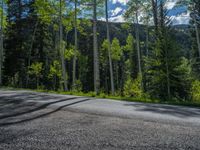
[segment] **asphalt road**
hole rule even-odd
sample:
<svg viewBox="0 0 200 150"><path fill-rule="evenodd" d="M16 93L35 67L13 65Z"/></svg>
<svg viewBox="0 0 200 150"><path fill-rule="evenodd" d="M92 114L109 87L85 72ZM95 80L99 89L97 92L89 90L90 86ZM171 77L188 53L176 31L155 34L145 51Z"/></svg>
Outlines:
<svg viewBox="0 0 200 150"><path fill-rule="evenodd" d="M125 102L101 99L96 99L84 97L51 94L39 93L27 91L12 91L0 90L0 150L17 150L21 149L28 150L47 150L78 149L85 150L107 149L111 150L122 149L163 149L161 150L170 149L200 149L200 109L194 108L176 106L153 104L147 104L131 102Z"/></svg>

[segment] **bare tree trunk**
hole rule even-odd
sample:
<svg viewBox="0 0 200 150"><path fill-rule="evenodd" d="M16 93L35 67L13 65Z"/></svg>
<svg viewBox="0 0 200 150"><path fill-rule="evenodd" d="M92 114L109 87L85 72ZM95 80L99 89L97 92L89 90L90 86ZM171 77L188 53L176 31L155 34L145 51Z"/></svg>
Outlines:
<svg viewBox="0 0 200 150"><path fill-rule="evenodd" d="M113 96L115 91L114 87L113 72L112 58L111 55L111 48L110 33L108 19L108 2L109 1L105 0L105 8L106 20L107 34L107 38L109 46L108 44L108 50L109 64L110 75L111 89L112 94Z"/></svg>
<svg viewBox="0 0 200 150"><path fill-rule="evenodd" d="M119 69L118 64L119 66L118 61L116 61L116 87L118 91L119 89Z"/></svg>
<svg viewBox="0 0 200 150"><path fill-rule="evenodd" d="M99 59L98 52L97 33L97 13L96 9L97 5L96 7L97 3L96 0L93 0L93 45L94 57L93 55L94 59L94 89L97 95L98 94L99 94L100 83L99 68Z"/></svg>
<svg viewBox="0 0 200 150"><path fill-rule="evenodd" d="M3 41L3 28L4 30L3 25L3 15L4 17L3 4L4 6L3 0L2 0L1 7L2 11L1 16L1 23L0 38L0 87L2 84L2 74L3 60L3 54L4 50L3 45L4 44Z"/></svg>
<svg viewBox="0 0 200 150"><path fill-rule="evenodd" d="M53 80L54 87L54 91L56 91L56 84L57 80L55 75L54 78L54 82Z"/></svg>
<svg viewBox="0 0 200 150"><path fill-rule="evenodd" d="M138 14L138 10L136 10L136 38L137 52L138 62L138 66L139 76L141 76L141 79L140 88L143 89L143 81L142 77L143 77L142 73L141 60L140 44L139 31L139 25Z"/></svg>
<svg viewBox="0 0 200 150"><path fill-rule="evenodd" d="M199 56L200 58L200 43L199 32L197 22L195 18L194 17L195 25L196 35L198 48Z"/></svg>
<svg viewBox="0 0 200 150"><path fill-rule="evenodd" d="M149 24L147 23L146 27L147 25L146 30L146 55L148 58L149 54Z"/></svg>
<svg viewBox="0 0 200 150"><path fill-rule="evenodd" d="M166 60L166 65L167 79L167 91L169 101L171 97L171 90L170 86L171 88L170 81L169 74L170 76L169 70L168 57L168 51L166 54L165 60L166 58L165 62ZM165 43L165 45L166 45L166 44ZM166 51L167 51L167 50L166 49Z"/></svg>
<svg viewBox="0 0 200 150"><path fill-rule="evenodd" d="M72 85L73 87L71 88L75 88L76 80L76 68L77 54L78 47L77 34L77 0L75 0L75 6L74 10L75 8L74 21L74 31L75 37L75 41L74 45L75 43L74 51L73 66L73 70Z"/></svg>
<svg viewBox="0 0 200 150"><path fill-rule="evenodd" d="M61 60L62 74L63 79L64 83L64 91L68 91L67 83L66 74L65 62L64 55L63 39L63 34L62 19L62 0L60 0L60 4L59 17L59 47Z"/></svg>
<svg viewBox="0 0 200 150"><path fill-rule="evenodd" d="M36 82L37 88L38 90L39 88L39 77L36 77L36 80L37 84Z"/></svg>
<svg viewBox="0 0 200 150"><path fill-rule="evenodd" d="M142 75L141 62L141 58L140 45L139 32L139 28L138 13L138 9L136 12L136 39L137 49L138 63L139 74Z"/></svg>

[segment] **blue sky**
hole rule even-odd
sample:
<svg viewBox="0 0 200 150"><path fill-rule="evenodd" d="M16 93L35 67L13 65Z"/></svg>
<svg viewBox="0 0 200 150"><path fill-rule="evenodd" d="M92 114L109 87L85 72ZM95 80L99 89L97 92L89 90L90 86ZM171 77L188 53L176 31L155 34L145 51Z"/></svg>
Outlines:
<svg viewBox="0 0 200 150"><path fill-rule="evenodd" d="M187 6L175 7L177 0L167 0L166 7L168 10L168 16L170 16L172 18L173 22L173 24L188 24L189 20L189 12L187 10ZM124 12L125 12L127 7L126 4L128 0L111 0L109 1L109 5L110 13L109 11L110 20L116 22L123 22L124 20L122 16Z"/></svg>

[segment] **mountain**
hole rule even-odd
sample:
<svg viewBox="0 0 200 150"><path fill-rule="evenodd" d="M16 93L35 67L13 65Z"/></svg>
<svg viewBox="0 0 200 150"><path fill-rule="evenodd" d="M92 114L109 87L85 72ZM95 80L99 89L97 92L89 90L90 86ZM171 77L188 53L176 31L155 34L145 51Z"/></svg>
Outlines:
<svg viewBox="0 0 200 150"><path fill-rule="evenodd" d="M172 19L173 25L186 24L190 23L189 22L189 13L187 7L188 6L181 6L177 7L176 4L177 0L167 0L166 4L165 8L166 7L168 12L168 16ZM109 16L111 21L114 22L124 22L123 14L124 14L127 8L127 4L128 0L110 0L109 3Z"/></svg>

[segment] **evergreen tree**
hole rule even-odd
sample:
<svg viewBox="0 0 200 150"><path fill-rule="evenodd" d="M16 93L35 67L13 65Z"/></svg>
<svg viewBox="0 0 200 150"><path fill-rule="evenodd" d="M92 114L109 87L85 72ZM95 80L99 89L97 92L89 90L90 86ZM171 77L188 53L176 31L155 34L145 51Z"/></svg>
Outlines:
<svg viewBox="0 0 200 150"><path fill-rule="evenodd" d="M35 22L32 16L33 10L33 1L29 1L25 3L24 3L20 0L16 1L8 1L7 4L8 7L7 18L8 23L6 32L5 47L6 52L5 53L5 60L4 65L6 69L5 72L5 80L8 85L10 81L11 81L15 79L19 86L21 87L25 85L26 73L26 63L28 52L27 50L29 45L29 40L31 36L30 32L31 32L32 23L34 23ZM19 77L18 75L19 79L14 78L18 73Z"/></svg>

